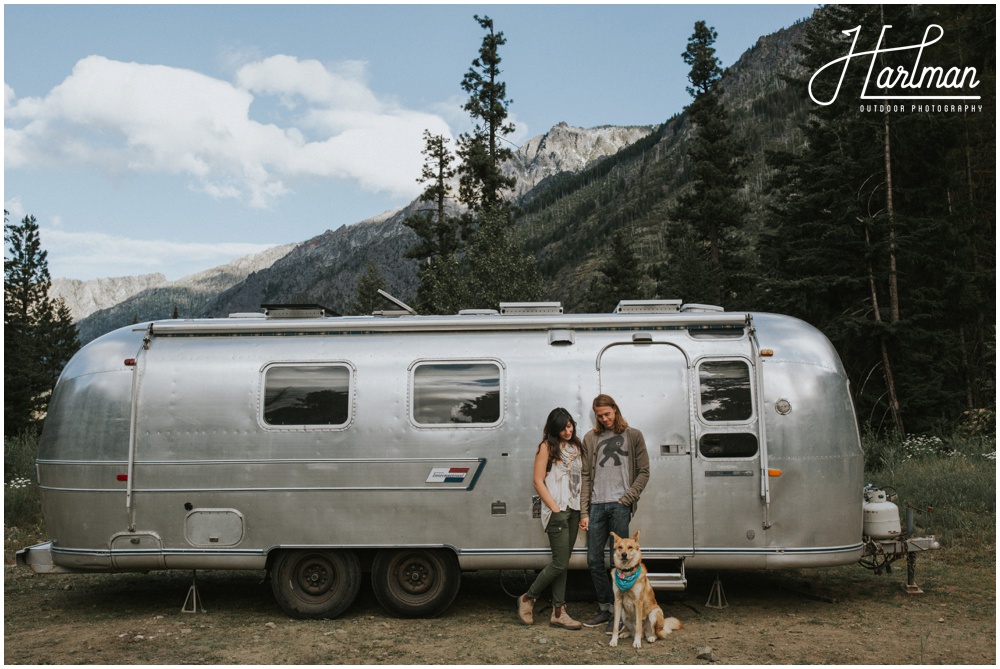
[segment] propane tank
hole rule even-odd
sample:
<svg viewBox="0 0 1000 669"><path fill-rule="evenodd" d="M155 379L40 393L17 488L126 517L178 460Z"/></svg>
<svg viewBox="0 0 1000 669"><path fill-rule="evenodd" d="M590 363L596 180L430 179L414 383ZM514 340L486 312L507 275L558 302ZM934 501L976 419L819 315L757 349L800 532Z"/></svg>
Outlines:
<svg viewBox="0 0 1000 669"><path fill-rule="evenodd" d="M870 485L864 489L863 518L863 535L873 539L897 539L901 534L901 528L898 507L887 499L885 491Z"/></svg>

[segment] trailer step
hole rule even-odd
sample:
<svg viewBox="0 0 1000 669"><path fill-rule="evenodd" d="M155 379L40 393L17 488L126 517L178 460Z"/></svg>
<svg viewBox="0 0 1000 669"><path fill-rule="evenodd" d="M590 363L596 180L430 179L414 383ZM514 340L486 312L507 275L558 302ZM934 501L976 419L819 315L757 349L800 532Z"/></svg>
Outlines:
<svg viewBox="0 0 1000 669"><path fill-rule="evenodd" d="M687 582L683 557L673 559L661 559L644 561L647 571L647 577L654 590L684 591L687 587Z"/></svg>
<svg viewBox="0 0 1000 669"><path fill-rule="evenodd" d="M682 591L686 589L687 585L687 581L683 574L661 573L648 573L647 577L651 585L654 590L663 590Z"/></svg>

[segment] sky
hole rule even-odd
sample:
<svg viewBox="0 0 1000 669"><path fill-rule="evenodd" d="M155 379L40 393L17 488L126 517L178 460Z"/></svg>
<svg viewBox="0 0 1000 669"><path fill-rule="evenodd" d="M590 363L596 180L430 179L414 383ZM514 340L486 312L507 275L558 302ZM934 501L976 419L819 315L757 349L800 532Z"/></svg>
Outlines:
<svg viewBox="0 0 1000 669"><path fill-rule="evenodd" d="M716 55L726 68L760 38L809 16L816 5L530 4L79 5L4 4L4 205L11 223L33 214L38 223L52 278L82 279L162 273L171 281L280 244L298 242L405 205L419 195L424 130L454 138L471 127L460 82L477 54L485 33L473 16L489 16L508 41L500 50L516 146L562 122L578 127L660 124L690 103L683 53L696 21L703 20L717 30Z"/></svg>

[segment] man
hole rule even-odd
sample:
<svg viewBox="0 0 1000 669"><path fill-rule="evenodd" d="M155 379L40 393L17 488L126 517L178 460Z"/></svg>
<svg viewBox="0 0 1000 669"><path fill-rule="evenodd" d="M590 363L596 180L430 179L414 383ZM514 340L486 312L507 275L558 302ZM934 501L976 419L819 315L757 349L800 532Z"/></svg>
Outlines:
<svg viewBox="0 0 1000 669"><path fill-rule="evenodd" d="M581 511L580 528L588 532L588 566L596 590L599 612L593 619L584 624L588 627L596 627L606 623L606 633L613 634L613 609L614 597L608 569L605 565L611 531L621 537L630 537L629 524L640 495L649 480L649 460L643 434L637 429L628 426L613 398L602 393L592 401L597 425L583 437Z"/></svg>

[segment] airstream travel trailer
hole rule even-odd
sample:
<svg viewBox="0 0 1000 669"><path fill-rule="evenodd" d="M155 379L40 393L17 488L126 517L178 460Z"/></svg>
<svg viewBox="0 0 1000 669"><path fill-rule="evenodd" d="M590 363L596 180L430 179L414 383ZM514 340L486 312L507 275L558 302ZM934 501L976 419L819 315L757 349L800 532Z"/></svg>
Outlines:
<svg viewBox="0 0 1000 669"><path fill-rule="evenodd" d="M18 563L42 572L269 569L277 602L293 617L333 617L351 604L367 571L380 604L398 616L435 615L453 602L463 570L542 568L549 554L531 481L532 461L546 415L555 406L567 407L584 429L592 423L591 400L600 392L614 396L628 421L643 431L650 452L651 476L631 526L642 530L644 556L655 588L684 589L686 568L777 569L856 563L863 555L863 459L847 378L837 354L821 332L792 317L662 301L623 301L613 314L565 315L559 303L515 303L448 316L418 316L407 307L364 317L330 316L321 308L275 306L222 319L159 321L122 328L89 343L70 361L57 383L44 427L36 469L50 542L21 551ZM586 567L583 536L570 567Z"/></svg>

